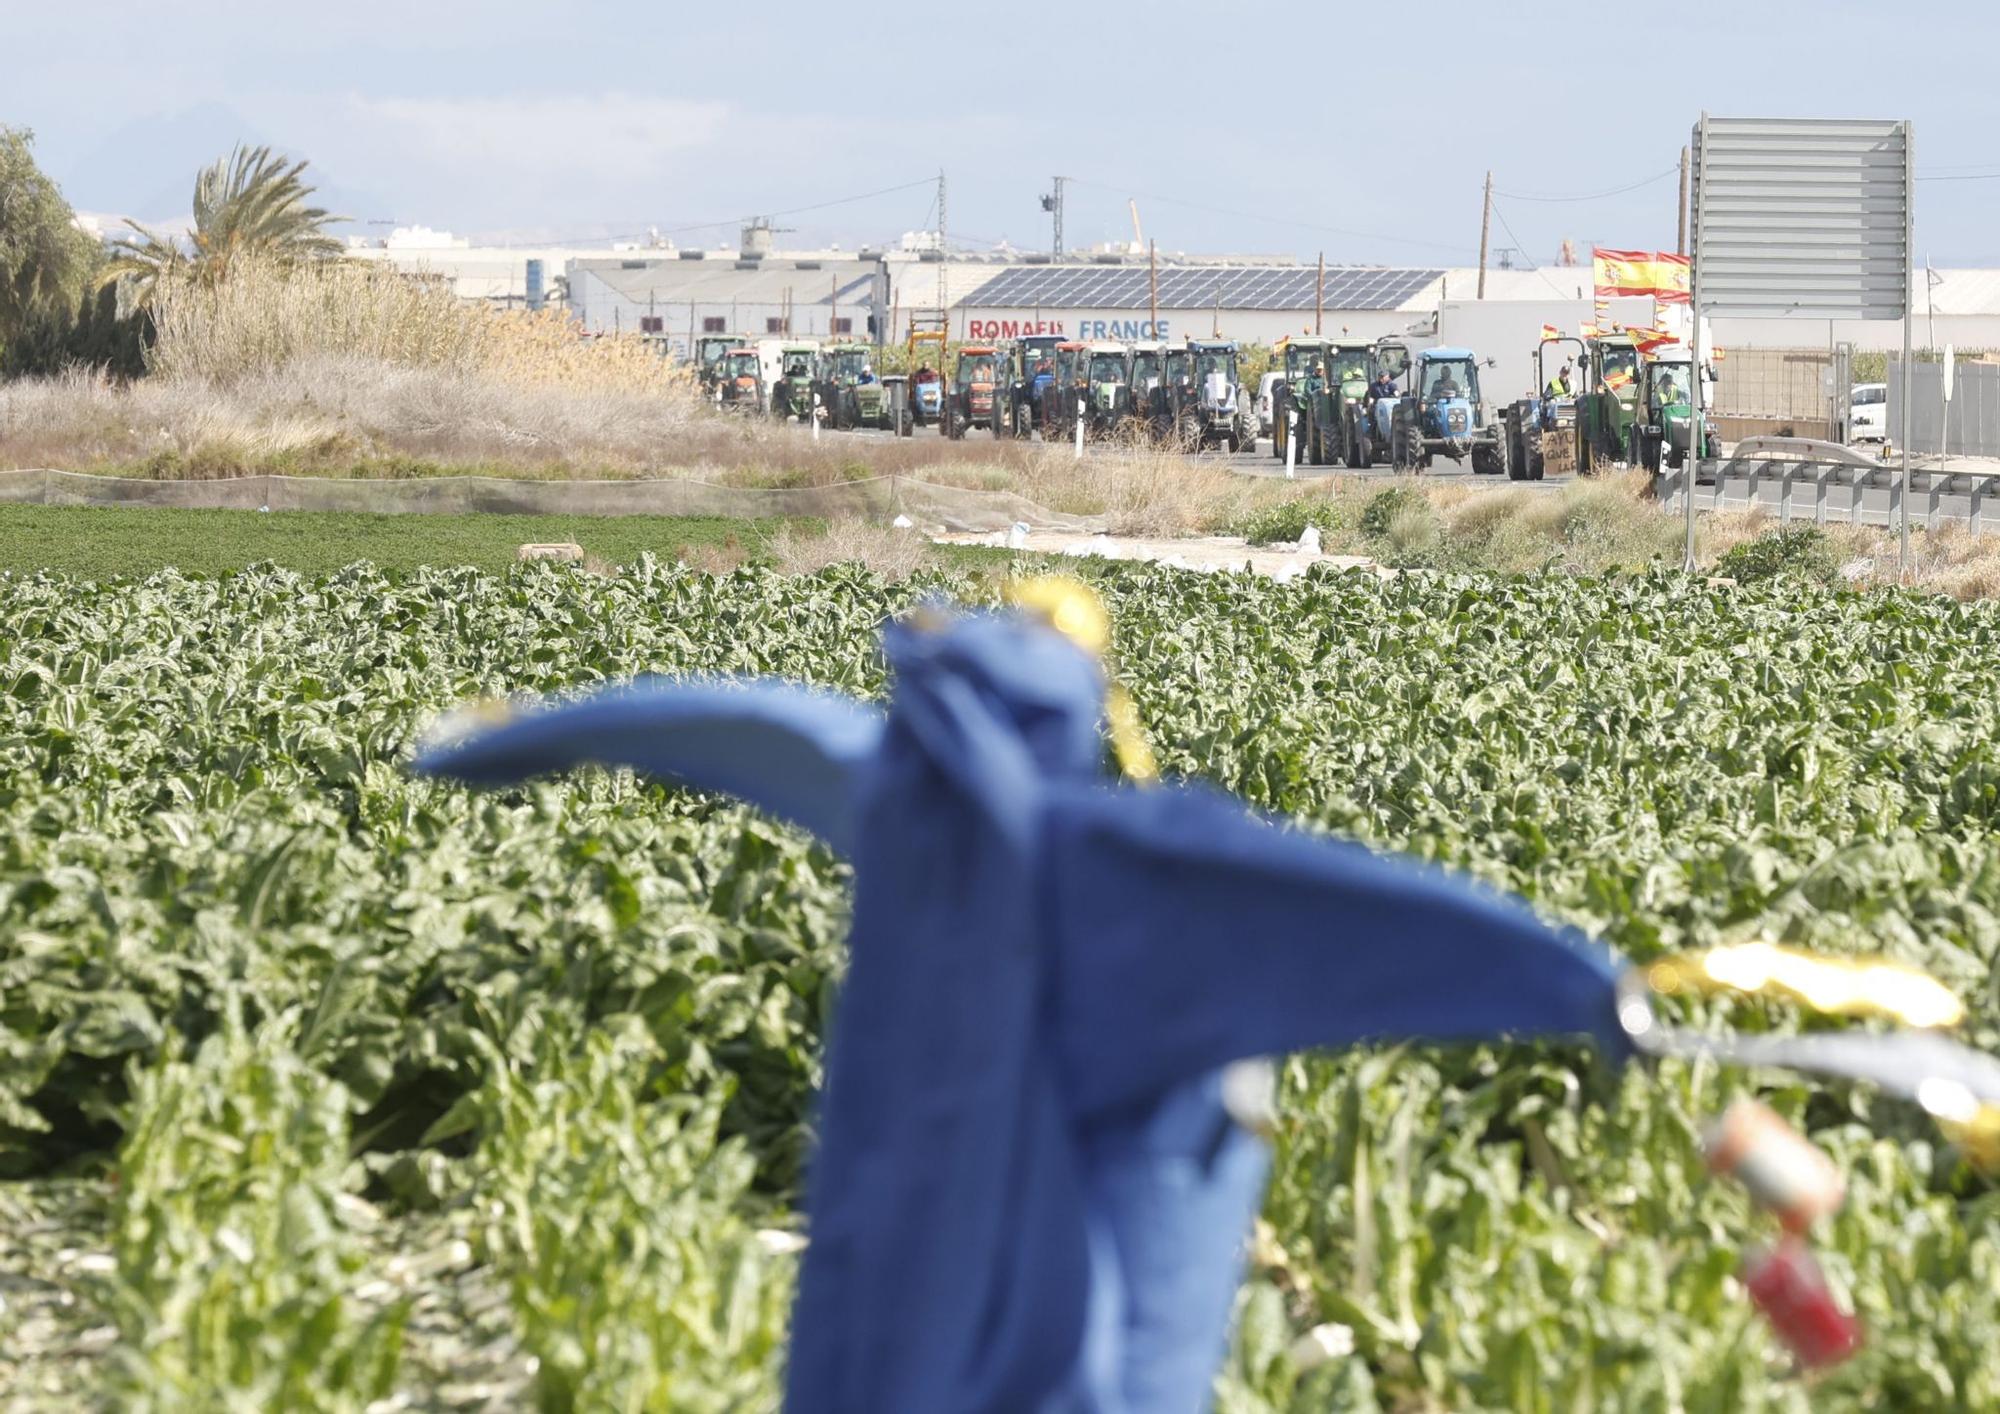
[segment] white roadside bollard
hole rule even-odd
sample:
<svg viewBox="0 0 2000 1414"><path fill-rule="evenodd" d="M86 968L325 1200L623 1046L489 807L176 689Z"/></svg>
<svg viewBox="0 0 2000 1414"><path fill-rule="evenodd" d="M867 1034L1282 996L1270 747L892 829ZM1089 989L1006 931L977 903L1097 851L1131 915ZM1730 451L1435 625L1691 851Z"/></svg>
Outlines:
<svg viewBox="0 0 2000 1414"><path fill-rule="evenodd" d="M1021 550L1026 548L1029 531L1029 526L1024 522L1017 521L1012 524L1007 534L1006 547L1011 550Z"/></svg>
<svg viewBox="0 0 2000 1414"><path fill-rule="evenodd" d="M1285 473L1286 479L1295 479L1298 415L1295 409L1287 412L1286 458Z"/></svg>
<svg viewBox="0 0 2000 1414"><path fill-rule="evenodd" d="M812 435L813 441L818 441L820 437L821 410L819 396L816 392L813 396L811 410Z"/></svg>
<svg viewBox="0 0 2000 1414"><path fill-rule="evenodd" d="M1077 411L1074 434L1074 458L1080 460L1084 451L1085 427L1085 408L1080 402Z"/></svg>

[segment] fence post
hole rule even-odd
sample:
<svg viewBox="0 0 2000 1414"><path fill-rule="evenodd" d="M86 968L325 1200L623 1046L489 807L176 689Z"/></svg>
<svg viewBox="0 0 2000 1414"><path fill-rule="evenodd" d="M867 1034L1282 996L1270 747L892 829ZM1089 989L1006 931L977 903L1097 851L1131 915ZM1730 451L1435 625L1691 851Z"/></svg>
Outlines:
<svg viewBox="0 0 2000 1414"><path fill-rule="evenodd" d="M1780 518L1781 529L1788 527L1791 503L1792 466L1786 462L1781 471Z"/></svg>
<svg viewBox="0 0 2000 1414"><path fill-rule="evenodd" d="M1074 439L1075 458L1080 460L1084 452L1085 428L1085 407L1080 401L1077 408Z"/></svg>
<svg viewBox="0 0 2000 1414"><path fill-rule="evenodd" d="M1296 410L1288 410L1287 415L1286 461L1285 474L1286 479L1295 479L1298 416Z"/></svg>
<svg viewBox="0 0 2000 1414"><path fill-rule="evenodd" d="M1831 468L1822 464L1815 466L1815 501L1814 522L1816 526L1824 526L1826 506L1826 478Z"/></svg>
<svg viewBox="0 0 2000 1414"><path fill-rule="evenodd" d="M1971 535L1976 539L1981 533L1982 500L1987 478L1975 475L1971 482L1968 522Z"/></svg>

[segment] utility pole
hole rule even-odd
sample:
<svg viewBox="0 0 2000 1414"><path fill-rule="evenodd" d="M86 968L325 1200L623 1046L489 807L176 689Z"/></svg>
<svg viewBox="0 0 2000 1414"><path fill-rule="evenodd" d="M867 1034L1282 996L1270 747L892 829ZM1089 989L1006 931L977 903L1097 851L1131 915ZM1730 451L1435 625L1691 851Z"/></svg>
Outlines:
<svg viewBox="0 0 2000 1414"><path fill-rule="evenodd" d="M1486 275L1493 192L1492 175L1490 169L1485 176L1481 229L1477 298L1484 300L1486 292Z"/></svg>
<svg viewBox="0 0 2000 1414"><path fill-rule="evenodd" d="M1155 340L1159 339L1157 261L1157 242L1149 242L1149 313L1151 329L1147 337Z"/></svg>
<svg viewBox="0 0 2000 1414"><path fill-rule="evenodd" d="M1677 209L1677 237L1676 254L1687 255L1687 238L1690 152L1687 146L1682 147L1679 164L1679 191Z"/></svg>
<svg viewBox="0 0 2000 1414"><path fill-rule="evenodd" d="M938 213L938 267L937 298L940 338L940 368L946 363L949 338L946 259L946 179L944 170L939 168L937 201Z"/></svg>
<svg viewBox="0 0 2000 1414"><path fill-rule="evenodd" d="M1064 232L1064 186L1069 179L1061 175L1053 176L1053 193L1041 199L1042 209L1053 214L1052 257L1059 262L1065 251Z"/></svg>
<svg viewBox="0 0 2000 1414"><path fill-rule="evenodd" d="M837 274L831 277L831 284L828 332L829 338L835 337L838 333L837 308L838 304L839 278Z"/></svg>
<svg viewBox="0 0 2000 1414"><path fill-rule="evenodd" d="M1315 305L1314 334L1319 335L1322 331L1324 292L1324 279L1325 267L1323 250L1318 257L1316 282Z"/></svg>

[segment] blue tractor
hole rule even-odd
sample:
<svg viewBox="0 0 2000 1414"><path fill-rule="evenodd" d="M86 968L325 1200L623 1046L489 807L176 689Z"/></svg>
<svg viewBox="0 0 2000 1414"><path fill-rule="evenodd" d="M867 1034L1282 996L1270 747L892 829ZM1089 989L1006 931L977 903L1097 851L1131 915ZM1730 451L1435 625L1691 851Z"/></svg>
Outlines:
<svg viewBox="0 0 2000 1414"><path fill-rule="evenodd" d="M1399 382L1393 396L1372 392L1367 417L1373 447L1386 449L1393 468L1421 472L1439 455L1459 462L1471 457L1473 471L1485 474L1505 472L1508 463L1507 446L1498 417L1489 417L1479 388L1479 357L1464 348L1436 347L1414 354L1401 344L1386 342L1376 345L1377 367Z"/></svg>

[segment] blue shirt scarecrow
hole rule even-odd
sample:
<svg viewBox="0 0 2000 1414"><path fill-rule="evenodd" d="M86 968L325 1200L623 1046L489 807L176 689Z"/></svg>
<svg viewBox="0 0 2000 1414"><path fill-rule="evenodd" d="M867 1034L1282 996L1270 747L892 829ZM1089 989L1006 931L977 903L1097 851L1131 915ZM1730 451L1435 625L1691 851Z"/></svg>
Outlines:
<svg viewBox="0 0 2000 1414"><path fill-rule="evenodd" d="M894 688L888 708L776 683L646 682L527 712L474 713L419 757L419 769L492 785L592 761L744 797L817 833L856 865L850 969L833 1029L808 1201L810 1235L793 1322L787 1407L796 1414L1177 1414L1206 1407L1267 1166L1267 1145L1236 1117L1230 1066L1246 1058L1375 1038L1484 1039L1509 1034L1584 1034L1624 1056L1634 1029L1611 955L1500 896L1428 869L1284 829L1211 790L1114 782L1104 772L1103 611L1080 589L1026 612L918 615L885 631ZM1114 739L1126 704L1111 698Z"/></svg>

